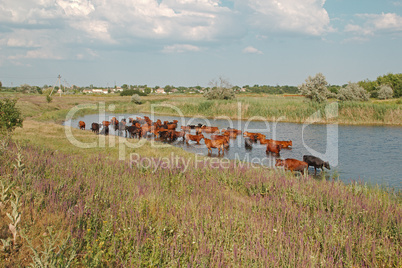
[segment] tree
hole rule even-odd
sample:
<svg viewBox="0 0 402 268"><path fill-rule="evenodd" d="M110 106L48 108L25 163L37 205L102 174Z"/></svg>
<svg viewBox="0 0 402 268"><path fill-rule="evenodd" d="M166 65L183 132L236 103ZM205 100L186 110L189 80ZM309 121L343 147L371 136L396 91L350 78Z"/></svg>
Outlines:
<svg viewBox="0 0 402 268"><path fill-rule="evenodd" d="M375 98L377 98L378 94L378 93L377 89L378 85L377 81L371 81L367 79L366 80L358 82L359 86L363 87L366 91L370 93L370 97Z"/></svg>
<svg viewBox="0 0 402 268"><path fill-rule="evenodd" d="M339 100L346 101L368 101L369 99L370 93L369 93L362 87L357 83L355 83L349 82L349 84L345 87L341 87L343 88L339 89L338 94L337 96Z"/></svg>
<svg viewBox="0 0 402 268"><path fill-rule="evenodd" d="M7 132L7 133L11 132L17 127L22 127L23 119L20 111L16 106L17 99L12 99L6 98L2 100L0 100L0 132L2 133Z"/></svg>
<svg viewBox="0 0 402 268"><path fill-rule="evenodd" d="M317 73L315 77L313 77L309 76L305 81L307 83L302 83L304 84L298 86L300 93L305 96L305 97L317 102L323 102L327 100L328 96L332 96L327 87L328 84L325 77L322 73Z"/></svg>
<svg viewBox="0 0 402 268"><path fill-rule="evenodd" d="M395 74L389 73L389 74L382 76L381 76L377 78L377 82L379 86L383 85L387 85L392 88L392 89L394 93L394 97L398 97L397 98L402 96L402 74Z"/></svg>
<svg viewBox="0 0 402 268"><path fill-rule="evenodd" d="M148 95L149 94L150 94L152 90L150 89L152 88L147 87L144 89L144 93Z"/></svg>
<svg viewBox="0 0 402 268"><path fill-rule="evenodd" d="M2 87L2 82L0 80L0 90Z"/></svg>
<svg viewBox="0 0 402 268"><path fill-rule="evenodd" d="M381 85L378 91L378 99L389 99L393 97L394 93L393 89L390 86L386 85Z"/></svg>
<svg viewBox="0 0 402 268"><path fill-rule="evenodd" d="M222 77L219 77L217 81L216 79L211 80L209 84L210 84L211 88L206 91L203 96L209 100L216 99L227 99L225 100L233 99L235 98L235 94L229 81Z"/></svg>

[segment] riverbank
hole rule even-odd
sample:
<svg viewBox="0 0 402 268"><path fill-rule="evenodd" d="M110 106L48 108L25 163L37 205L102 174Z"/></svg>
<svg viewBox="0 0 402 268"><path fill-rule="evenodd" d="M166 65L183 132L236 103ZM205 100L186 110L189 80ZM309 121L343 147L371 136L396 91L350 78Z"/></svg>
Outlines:
<svg viewBox="0 0 402 268"><path fill-rule="evenodd" d="M338 102L335 108L337 112L328 116L325 112L328 105L335 102L320 104L308 102L303 98L266 95L238 95L237 99L228 101L224 100L216 101L207 100L200 95L167 95L161 96L157 95L142 97L144 104L138 105L131 102L129 97L95 95L91 96L80 96L70 95L59 97L55 95L51 103L47 103L45 96L35 95L20 95L18 104L26 117L31 117L36 120L45 121L62 122L72 107L85 103L90 104L105 103L106 112L125 113L149 113L153 110L157 114L180 116L179 112L185 116L201 116L209 118L224 117L232 119L279 121L284 122L303 123L307 121L324 124L370 125L402 126L402 106L399 100L392 100L384 101L372 100L368 102ZM98 112L91 109L85 109L78 111L77 116Z"/></svg>
<svg viewBox="0 0 402 268"><path fill-rule="evenodd" d="M114 108L114 112L135 113L152 105L173 100L149 97L146 104L137 106L123 102L122 97L56 97L48 104L45 98L33 98L20 98L19 104L26 118L22 128L16 129L10 142L0 142L0 177L5 205L0 212L0 238L10 244L0 243L0 263L10 266L28 266L35 259L42 264L52 262L57 266L86 267L122 266L141 267L201 266L252 267L270 266L275 267L315 266L400 267L402 258L401 248L402 238L402 192L396 192L358 182L347 185L337 180L317 180L307 176L294 176L290 173L238 164L233 160L222 165L213 158L204 158L197 162L194 155L174 146L162 148L153 147L151 141L143 140L142 146L137 139L126 140L115 136L106 137L77 129L69 128L76 141L95 145L90 148L74 145L66 134L66 128L58 123L72 107L84 103L104 102L107 109ZM5 214L19 216L15 242L8 225L16 223ZM129 142L132 146L124 146L124 152L119 144ZM94 111L87 109L76 115L81 115Z"/></svg>
<svg viewBox="0 0 402 268"><path fill-rule="evenodd" d="M194 165L194 156L174 147L152 148L148 140L142 147L125 151L127 157L121 162L119 140L116 136L98 136L88 131L70 129L75 138L82 142L102 144L104 139L105 147L83 148L72 145L66 137L64 127L54 123L26 120L23 129L16 129L12 142L0 149L0 178L3 185L10 188L9 201L1 212L0 238L13 240L7 228L10 221L4 212L21 214L16 241L0 253L0 262L8 266L28 266L36 254L41 263L52 262L62 266L80 267L85 266L126 266L145 267L198 266L215 267L221 265L231 267L276 266L324 266L328 267L351 266L373 266L400 267L402 258L400 247L402 240L402 195L398 193L356 182L346 185L336 180L317 180L307 176L297 176L268 169L243 166L228 161L223 167L212 159ZM173 153L179 157L165 165L157 165ZM139 158L130 158L129 153L139 153ZM188 169L185 164L186 159L192 159ZM10 202L18 203L14 211ZM51 243L59 245L52 249Z"/></svg>

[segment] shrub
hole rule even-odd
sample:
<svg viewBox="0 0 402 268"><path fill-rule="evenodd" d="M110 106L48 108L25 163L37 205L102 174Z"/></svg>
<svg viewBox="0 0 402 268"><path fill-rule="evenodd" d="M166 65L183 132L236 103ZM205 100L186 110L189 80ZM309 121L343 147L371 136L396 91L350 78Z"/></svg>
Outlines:
<svg viewBox="0 0 402 268"><path fill-rule="evenodd" d="M205 92L203 96L209 100L220 99L228 100L233 99L235 98L235 94L233 90L230 88L222 88L218 87L216 88L212 88Z"/></svg>
<svg viewBox="0 0 402 268"><path fill-rule="evenodd" d="M126 90L122 90L124 91L120 92L120 96L133 96L131 95L136 94L140 96L147 96L147 94L143 92L142 92L139 90L132 89L128 89Z"/></svg>
<svg viewBox="0 0 402 268"><path fill-rule="evenodd" d="M52 101L52 97L49 95L47 95L46 98L47 103L50 103Z"/></svg>
<svg viewBox="0 0 402 268"><path fill-rule="evenodd" d="M346 101L368 101L369 99L370 93L369 93L362 87L358 84L349 82L347 86L340 89L339 90L337 97L339 100Z"/></svg>
<svg viewBox="0 0 402 268"><path fill-rule="evenodd" d="M326 101L329 96L331 96L331 94L327 87L328 84L325 77L322 73L319 73L314 77L309 76L305 81L307 83L303 83L303 84L298 86L300 93L306 97L307 98L320 103Z"/></svg>
<svg viewBox="0 0 402 268"><path fill-rule="evenodd" d="M381 85L378 91L378 99L388 99L392 98L394 93L391 87L387 85Z"/></svg>
<svg viewBox="0 0 402 268"><path fill-rule="evenodd" d="M215 80L210 81L211 88L202 95L209 100L220 99L227 100L234 99L235 97L235 92L233 91L233 87L227 80L222 77L219 77L219 81Z"/></svg>
<svg viewBox="0 0 402 268"><path fill-rule="evenodd" d="M23 119L20 111L16 106L17 99L10 99L6 98L2 100L0 100L0 133L3 132L11 132L17 127L22 127Z"/></svg>
<svg viewBox="0 0 402 268"><path fill-rule="evenodd" d="M137 94L133 94L131 97L131 102L134 102L136 104L142 104L142 102L140 96Z"/></svg>

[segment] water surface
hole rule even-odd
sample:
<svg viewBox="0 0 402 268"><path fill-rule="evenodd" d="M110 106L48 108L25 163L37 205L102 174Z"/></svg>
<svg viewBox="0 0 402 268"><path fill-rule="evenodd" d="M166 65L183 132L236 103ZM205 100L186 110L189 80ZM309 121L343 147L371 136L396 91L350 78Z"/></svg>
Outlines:
<svg viewBox="0 0 402 268"><path fill-rule="evenodd" d="M110 120L114 116L118 119L148 115L152 120L170 121L178 119L178 131L181 125L194 124L199 123L218 127L220 129L231 127L252 132L260 132L271 138L278 140L293 140L293 149L283 149L280 154L280 158L293 158L302 160L303 155L308 154L319 156L323 159L330 162L331 170L326 171L326 177L337 176L346 183L359 180L371 183L399 189L402 188L400 171L402 160L401 154L402 150L402 127L370 126L321 125L314 124L308 125L293 123L250 121L215 119L209 119L168 116L157 115L154 119L148 114L138 114L134 115L124 114L106 114L106 120ZM274 164L277 156L267 155L265 151L266 145L254 144L252 150L245 148L243 135L238 135L237 139L231 139L229 151L225 152L224 157L248 161L260 162L265 165L270 166ZM208 155L208 151L203 141L198 145L192 144L188 145L180 140L172 144L190 152ZM92 122L101 122L100 115L92 114L75 119L71 121L71 126L78 128L78 121L85 121L88 130ZM114 135L117 134L111 129L109 134ZM211 156L218 156L215 150ZM310 174L314 173L314 169L310 168ZM209 139L210 134L203 134Z"/></svg>

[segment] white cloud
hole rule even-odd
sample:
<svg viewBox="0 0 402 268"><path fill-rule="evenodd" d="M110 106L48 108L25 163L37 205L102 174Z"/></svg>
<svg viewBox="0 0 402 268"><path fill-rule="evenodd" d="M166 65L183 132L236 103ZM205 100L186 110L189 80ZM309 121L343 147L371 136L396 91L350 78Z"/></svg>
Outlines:
<svg viewBox="0 0 402 268"><path fill-rule="evenodd" d="M394 13L383 13L381 14L360 14L356 15L357 18L362 20L361 24L350 24L346 25L344 31L359 36L372 36L376 34L393 33L402 33L402 17Z"/></svg>
<svg viewBox="0 0 402 268"><path fill-rule="evenodd" d="M162 51L164 53L175 53L192 52L197 52L201 50L199 47L193 45L185 44L174 44L176 45L166 46L164 47Z"/></svg>
<svg viewBox="0 0 402 268"><path fill-rule="evenodd" d="M332 30L329 24L330 20L327 12L323 7L326 0L249 0L247 5L252 9L253 13L250 18L251 22L263 30L269 32L275 32L282 31L302 33L309 35L318 36Z"/></svg>
<svg viewBox="0 0 402 268"><path fill-rule="evenodd" d="M253 54L264 54L261 51L251 46L247 46L249 47L244 48L242 52L244 53Z"/></svg>
<svg viewBox="0 0 402 268"><path fill-rule="evenodd" d="M388 13L384 14L384 13L380 15L370 15L368 19L372 19L372 22L376 30L385 30L398 31L402 31L402 17L401 17L396 14L392 13Z"/></svg>
<svg viewBox="0 0 402 268"><path fill-rule="evenodd" d="M94 7L88 0L57 0L56 2L64 11L67 16L87 16L96 9Z"/></svg>
<svg viewBox="0 0 402 268"><path fill-rule="evenodd" d="M59 55L58 55L47 49L38 49L36 50L29 50L25 53L27 54L22 54L10 56L8 57L10 60L21 59L54 59L58 60L63 58Z"/></svg>

